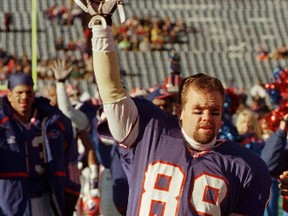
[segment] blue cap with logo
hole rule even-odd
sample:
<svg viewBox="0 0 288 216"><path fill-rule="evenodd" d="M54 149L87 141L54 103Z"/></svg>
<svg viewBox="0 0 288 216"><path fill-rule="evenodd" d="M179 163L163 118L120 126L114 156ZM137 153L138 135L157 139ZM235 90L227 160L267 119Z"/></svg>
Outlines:
<svg viewBox="0 0 288 216"><path fill-rule="evenodd" d="M34 83L32 78L31 75L25 73L19 72L10 75L8 81L7 88L12 91L16 86L23 85L27 85L33 87Z"/></svg>

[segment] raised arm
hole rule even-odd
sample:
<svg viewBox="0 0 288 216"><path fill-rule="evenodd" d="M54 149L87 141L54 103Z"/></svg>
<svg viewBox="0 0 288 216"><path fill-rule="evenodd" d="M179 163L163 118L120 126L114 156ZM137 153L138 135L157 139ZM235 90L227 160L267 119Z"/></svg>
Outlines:
<svg viewBox="0 0 288 216"><path fill-rule="evenodd" d="M131 98L127 95L127 91L123 86L121 81L120 74L119 64L116 51L114 46L114 42L112 32L112 15L121 1L113 0L107 1L99 1L88 1L88 11L92 17L89 26L92 30L93 34L92 40L93 58L93 63L94 71L100 95L103 102L104 111L107 117L109 128L112 135L117 142L129 146L133 144L138 135L138 112L136 106ZM106 22L107 26L104 25Z"/></svg>
<svg viewBox="0 0 288 216"><path fill-rule="evenodd" d="M70 74L72 68L67 68L67 66L65 62L65 60L57 60L59 61L55 61L51 67L51 69L57 82L56 85L57 96L57 100L58 108L71 120L73 127L79 131L90 128L89 127L89 121L87 117L84 113L79 110L74 108L71 103L65 87L65 81Z"/></svg>
<svg viewBox="0 0 288 216"><path fill-rule="evenodd" d="M64 114L66 116L71 120L74 129L73 131L77 134L74 134L75 139L77 136L81 140L83 145L85 149L85 154L88 165L90 169L91 187L93 186L95 179L98 179L98 161L96 157L95 151L93 147L93 144L88 132L88 129L90 129L90 124L88 118L85 113L80 110L73 107L71 103L65 87L65 81L70 74L72 68L68 68L64 60L59 60L53 63L51 68L57 81L56 85L57 97L57 101L58 107Z"/></svg>

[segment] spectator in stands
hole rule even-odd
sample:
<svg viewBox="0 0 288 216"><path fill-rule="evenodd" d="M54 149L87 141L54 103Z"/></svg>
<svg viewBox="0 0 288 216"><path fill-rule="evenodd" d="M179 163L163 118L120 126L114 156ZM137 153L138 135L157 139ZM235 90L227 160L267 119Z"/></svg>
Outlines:
<svg viewBox="0 0 288 216"><path fill-rule="evenodd" d="M263 83L261 82L257 82L259 83L254 84L250 90L250 92L249 92L252 98L252 103L250 107L256 114L257 112L258 117L260 117L264 115L270 111L270 109L266 101L268 94L267 96L266 90Z"/></svg>
<svg viewBox="0 0 288 216"><path fill-rule="evenodd" d="M285 45L281 45L283 46L279 47L272 52L271 57L273 59L287 59L288 57L288 47Z"/></svg>
<svg viewBox="0 0 288 216"><path fill-rule="evenodd" d="M152 50L162 50L164 47L164 38L162 34L162 31L157 22L154 22L152 28L150 32L151 36L151 42Z"/></svg>
<svg viewBox="0 0 288 216"><path fill-rule="evenodd" d="M176 103L177 93L167 92L168 91L161 87L156 89L147 96L146 99L149 100L158 107L171 115L177 116L176 109Z"/></svg>
<svg viewBox="0 0 288 216"><path fill-rule="evenodd" d="M89 52L84 52L82 55L82 61L84 65L84 67L83 65L85 71L91 73L89 72L93 72L93 64L92 57L87 53Z"/></svg>
<svg viewBox="0 0 288 216"><path fill-rule="evenodd" d="M47 8L44 12L44 16L51 21L52 19L53 21L54 15L54 9L56 8L56 4L54 4L54 5Z"/></svg>
<svg viewBox="0 0 288 216"><path fill-rule="evenodd" d="M10 56L10 57L6 65L8 68L9 73L23 72L22 71L22 67L19 63L19 60L14 56Z"/></svg>
<svg viewBox="0 0 288 216"><path fill-rule="evenodd" d="M129 51L131 48L131 44L127 35L123 35L122 39L119 41L118 45L119 49L125 51Z"/></svg>
<svg viewBox="0 0 288 216"><path fill-rule="evenodd" d="M269 59L269 50L268 50L263 47L261 47L258 52L257 55L257 60L265 60Z"/></svg>
<svg viewBox="0 0 288 216"><path fill-rule="evenodd" d="M245 88L244 87L240 87L238 91L239 103L239 105L237 109L237 112L243 110L241 109L249 108L248 104L247 103L248 96Z"/></svg>
<svg viewBox="0 0 288 216"><path fill-rule="evenodd" d="M80 18L80 20L83 14L83 12L80 7L78 7L75 3L74 5L74 0L71 1L73 1L73 5L71 10L71 14L73 18L73 20L77 18Z"/></svg>
<svg viewBox="0 0 288 216"><path fill-rule="evenodd" d="M139 51L144 52L148 52L152 50L151 43L149 39L150 38L146 36L145 35L141 41L140 40L139 47Z"/></svg>
<svg viewBox="0 0 288 216"><path fill-rule="evenodd" d="M11 31L11 27L13 24L12 16L10 12L5 12L3 17L2 24L4 31L9 32Z"/></svg>
<svg viewBox="0 0 288 216"><path fill-rule="evenodd" d="M10 56L5 48L0 47L0 58L3 62L3 63L5 66L8 62L10 58Z"/></svg>
<svg viewBox="0 0 288 216"><path fill-rule="evenodd" d="M184 20L182 19L184 18L178 18L175 23L174 30L175 28L175 30L178 34L179 35L185 35L187 32L187 26ZM193 33L197 33L197 29L195 29L192 25L192 31Z"/></svg>
<svg viewBox="0 0 288 216"><path fill-rule="evenodd" d="M170 58L170 72L171 74L180 75L181 71L181 59L180 55L175 51L177 50L172 50L169 56Z"/></svg>
<svg viewBox="0 0 288 216"><path fill-rule="evenodd" d="M5 79L6 76L4 72L4 64L2 60L0 58L0 81Z"/></svg>
<svg viewBox="0 0 288 216"><path fill-rule="evenodd" d="M133 51L138 51L139 49L139 41L137 35L133 35L131 36L130 45L130 50Z"/></svg>
<svg viewBox="0 0 288 216"><path fill-rule="evenodd" d="M65 48L65 45L63 39L63 37L62 36L58 36L55 43L55 49L58 51L63 50L64 52Z"/></svg>
<svg viewBox="0 0 288 216"><path fill-rule="evenodd" d="M73 25L74 18L69 10L65 10L65 11L62 15L61 20L61 24L64 25Z"/></svg>
<svg viewBox="0 0 288 216"><path fill-rule="evenodd" d="M267 128L267 122L264 116L259 123L257 116L255 113L248 109L241 111L238 115L236 122L236 126L239 132L241 141L240 143L243 144L254 152L259 155L263 155L264 159L268 164L268 166L271 166L269 160L267 160L267 149L270 149L275 146L274 142L280 142L275 139L281 140L283 135L281 134L280 130L285 131L285 124L281 123L278 130L275 135L271 129ZM272 170L271 176L272 174L272 182L270 198L268 205L265 211L265 216L271 216L278 215L279 201L279 192L278 183L279 185L278 177L274 175ZM262 154L263 148L265 148L264 152Z"/></svg>
<svg viewBox="0 0 288 216"><path fill-rule="evenodd" d="M139 25L136 26L136 28L135 33L139 39L142 39L144 37L149 37L149 32L147 31L147 27L145 30L145 28L140 22Z"/></svg>
<svg viewBox="0 0 288 216"><path fill-rule="evenodd" d="M47 59L44 59L40 60L40 62L38 62L36 70L37 74L37 78L41 80L42 80L46 79L46 75L48 70L50 70L49 65L49 60Z"/></svg>
<svg viewBox="0 0 288 216"><path fill-rule="evenodd" d="M248 148L252 150L259 155L263 147L262 135L260 126L258 120L257 115L251 110L247 108L242 110L237 114L237 115L236 123L235 124L238 131L239 135L243 136L242 142L240 142ZM255 144L255 147L251 145Z"/></svg>

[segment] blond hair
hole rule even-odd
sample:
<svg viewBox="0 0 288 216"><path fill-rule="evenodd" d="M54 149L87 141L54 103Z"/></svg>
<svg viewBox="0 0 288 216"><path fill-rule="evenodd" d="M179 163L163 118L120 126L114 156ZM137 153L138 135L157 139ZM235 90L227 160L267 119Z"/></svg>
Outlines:
<svg viewBox="0 0 288 216"><path fill-rule="evenodd" d="M237 116L236 123L235 125L239 133L241 131L240 129L242 126L244 121L248 122L248 123L250 127L248 132L251 133L253 133L257 139L262 139L262 134L259 122L258 121L257 114L255 113L251 110L246 108L240 111Z"/></svg>

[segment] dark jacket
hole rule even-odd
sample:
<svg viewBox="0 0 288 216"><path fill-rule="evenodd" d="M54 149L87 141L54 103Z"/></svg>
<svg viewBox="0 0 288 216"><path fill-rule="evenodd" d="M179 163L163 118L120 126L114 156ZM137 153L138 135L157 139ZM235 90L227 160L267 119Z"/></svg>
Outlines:
<svg viewBox="0 0 288 216"><path fill-rule="evenodd" d="M59 109L49 104L49 100L45 98L35 98L34 105L38 112L43 116L42 121L42 132L44 151L45 164L49 187L51 200L54 205L56 215L66 215L65 210L67 201L69 194L78 197L80 189L79 178L79 174L77 168L77 147L73 138L71 121L66 117L62 113ZM27 160L26 156L27 152L23 138L23 133L19 128L16 121L12 116L11 106L6 96L1 99L0 120L0 192L1 196L0 201L0 215L31 215L31 209L29 185L29 173L27 167Z"/></svg>
<svg viewBox="0 0 288 216"><path fill-rule="evenodd" d="M288 166L288 152L287 137L287 133L280 129L279 129L268 138L261 154L261 158L264 160L268 167L271 176L278 178L281 173L285 170L287 170Z"/></svg>

